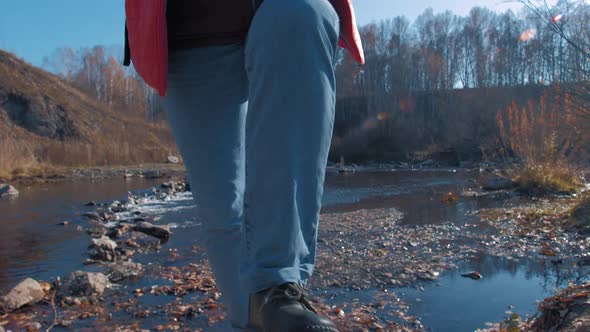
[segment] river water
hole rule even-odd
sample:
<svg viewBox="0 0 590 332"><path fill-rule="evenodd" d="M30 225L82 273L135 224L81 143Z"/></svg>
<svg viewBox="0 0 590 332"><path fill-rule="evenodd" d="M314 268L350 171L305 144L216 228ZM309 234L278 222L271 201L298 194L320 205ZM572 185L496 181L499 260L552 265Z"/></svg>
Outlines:
<svg viewBox="0 0 590 332"><path fill-rule="evenodd" d="M160 184L163 180L134 179L129 180L111 179L101 181L79 180L37 185L20 189L20 198L0 200L0 292L25 277L48 280L82 268L89 236L76 229L76 224L84 224L82 213L91 210L83 206L87 201L108 202L117 199L126 199L128 191L143 191ZM443 273L440 278L422 289L404 288L395 290L401 298L411 304L410 314L418 316L426 328L433 331L472 331L477 328L485 327L485 323L502 320L512 311L524 316L534 313L537 301L553 294L555 286L562 286L566 281L557 270L534 261L515 262L500 258L483 256L461 263L458 269ZM461 198L457 204L443 204L439 199L444 192L460 192L464 189L475 187L475 174L466 171L438 170L434 171L397 171L389 172L327 173L323 212L343 212L361 209L395 208L403 213L402 224L413 225L452 223L459 225L478 223L478 216L471 213L477 209L519 203L512 200L498 200L491 198ZM180 199L145 207L144 213L157 214L162 220L198 232L199 223L191 216L192 200L188 194ZM172 247L189 246L194 239L190 232L184 230L173 237L168 245ZM463 278L459 274L470 270L481 271L485 278L479 281ZM70 221L70 226L57 226L62 221Z"/></svg>

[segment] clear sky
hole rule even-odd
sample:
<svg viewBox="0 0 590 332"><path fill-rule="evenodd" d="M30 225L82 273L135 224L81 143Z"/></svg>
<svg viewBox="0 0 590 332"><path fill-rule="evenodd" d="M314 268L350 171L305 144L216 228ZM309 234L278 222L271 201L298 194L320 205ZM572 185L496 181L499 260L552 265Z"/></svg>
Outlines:
<svg viewBox="0 0 590 332"><path fill-rule="evenodd" d="M0 11L0 49L11 51L34 65L40 66L44 56L51 54L57 47L68 46L75 48L97 45L123 45L124 0L1 0ZM413 19L427 8L432 7L436 13L447 9L464 16L474 6L485 6L496 11L504 11L509 8L516 9L520 7L514 3L507 3L501 0L354 0L358 20L360 25L382 19L402 15Z"/></svg>

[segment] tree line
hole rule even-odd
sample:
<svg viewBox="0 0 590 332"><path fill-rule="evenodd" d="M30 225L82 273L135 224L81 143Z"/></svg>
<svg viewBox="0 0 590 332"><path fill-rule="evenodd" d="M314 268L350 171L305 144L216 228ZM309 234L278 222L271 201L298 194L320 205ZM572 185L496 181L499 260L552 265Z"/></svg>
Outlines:
<svg viewBox="0 0 590 332"><path fill-rule="evenodd" d="M144 83L135 70L131 67L122 66L119 58L122 53L121 47L94 46L90 48L82 48L75 50L69 47L58 48L49 56L45 57L43 61L43 68L59 75L70 83L95 97L99 100L107 104L109 108L132 115L145 117L150 120L160 119L161 109L157 92Z"/></svg>
<svg viewBox="0 0 590 332"><path fill-rule="evenodd" d="M520 104L539 103L542 95L559 86L559 91L571 93L566 87L588 86L590 68L588 53L590 46L590 7L586 2L560 0L552 7L538 7L538 1L523 1L529 4L520 12L509 11L498 13L482 7L473 7L467 16L459 16L449 11L438 13L428 8L412 22L403 15L361 27L361 34L366 56L366 65L360 69L344 51L340 53L337 69L338 101L335 132L336 154L350 154L355 159L402 158L409 153L418 150L460 148L472 152L497 143L499 132L495 118L498 111L509 109L514 101ZM384 156L383 151L396 151L390 157ZM367 124L373 129L366 131Z"/></svg>
<svg viewBox="0 0 590 332"><path fill-rule="evenodd" d="M366 56L366 65L360 68L343 49L339 51L336 73L338 87L334 150L336 154L346 154L342 146L358 151L358 159L374 158L366 154L368 146L385 159L398 157L420 149L444 149L462 144L476 150L499 136L495 118L498 111L510 107L515 100L524 103L540 98L545 90L558 86L577 86L589 81L590 65L588 54L590 47L590 6L584 1L560 0L552 7L535 7L536 0L524 0L525 9L517 13L510 11L498 13L482 7L475 7L464 17L447 11L438 14L428 8L412 22L403 15L366 25L360 29ZM153 119L161 119L161 107L156 93L141 80L132 68L122 67L117 57L122 51L97 46L74 51L69 48L61 48L45 59L44 66L115 109Z"/></svg>

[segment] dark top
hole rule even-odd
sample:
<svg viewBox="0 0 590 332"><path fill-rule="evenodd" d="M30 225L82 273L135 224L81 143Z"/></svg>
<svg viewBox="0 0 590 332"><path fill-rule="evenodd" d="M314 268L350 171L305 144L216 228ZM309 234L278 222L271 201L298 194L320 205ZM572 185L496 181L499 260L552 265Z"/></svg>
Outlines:
<svg viewBox="0 0 590 332"><path fill-rule="evenodd" d="M254 15L256 5L261 0L167 0L168 42L170 49L183 49L204 46L240 43L244 42L252 19Z"/></svg>

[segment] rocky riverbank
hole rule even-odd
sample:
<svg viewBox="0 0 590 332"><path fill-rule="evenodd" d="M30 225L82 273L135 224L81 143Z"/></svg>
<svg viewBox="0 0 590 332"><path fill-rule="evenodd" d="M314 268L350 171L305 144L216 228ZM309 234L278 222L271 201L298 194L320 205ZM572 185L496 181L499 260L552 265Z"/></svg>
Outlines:
<svg viewBox="0 0 590 332"><path fill-rule="evenodd" d="M385 331L426 330L419 318L410 314L411 305L398 296L396 290L406 286L421 289L437 282L446 271L458 269L461 262L485 255L504 258L516 262L526 259L565 269L575 269L579 275L587 275L590 269L589 240L582 230L571 225L564 214L576 201L575 197L563 197L531 200L512 208L483 209L469 212L480 215L480 222L467 224L445 223L433 225L405 225L400 210L390 208L323 214L320 227L317 271L309 286L316 296L318 308L338 322L343 331ZM222 330L227 324L219 291L198 241L179 247L170 246L170 242L184 230L177 225L164 223L148 207L155 204L164 205L178 199L190 201L187 183L173 181L139 194L130 194L125 201L103 202L90 202L82 224L64 224L54 227L74 227L89 235L84 269L47 281L26 280L2 300L4 314L0 316L0 327L14 331L26 330L71 329L109 331L164 330ZM483 192L474 187L463 192L449 193L433 198L444 204L456 204L460 197L495 195L500 199L509 199L517 194L510 191ZM461 271L464 276L475 280L488 277L483 272Z"/></svg>

